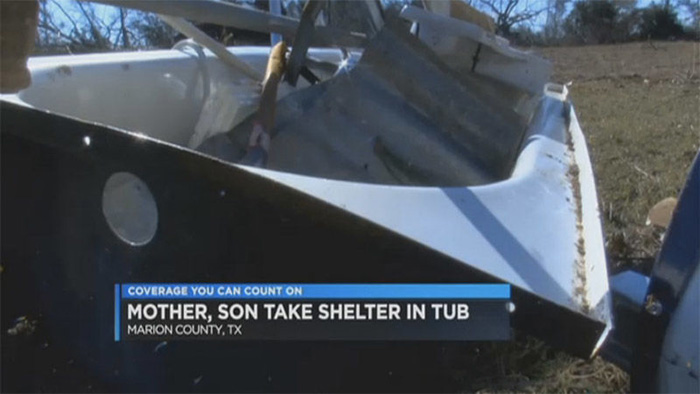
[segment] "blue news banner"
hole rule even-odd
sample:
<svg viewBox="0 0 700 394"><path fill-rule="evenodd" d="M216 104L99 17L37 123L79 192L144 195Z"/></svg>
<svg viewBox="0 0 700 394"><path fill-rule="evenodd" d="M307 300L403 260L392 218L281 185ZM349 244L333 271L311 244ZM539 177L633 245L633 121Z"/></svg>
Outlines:
<svg viewBox="0 0 700 394"><path fill-rule="evenodd" d="M115 285L114 340L179 340L202 339L229 340L436 340L440 341L485 340L507 340L511 338L510 316L513 306L510 302L510 284L218 284L184 284L137 283Z"/></svg>

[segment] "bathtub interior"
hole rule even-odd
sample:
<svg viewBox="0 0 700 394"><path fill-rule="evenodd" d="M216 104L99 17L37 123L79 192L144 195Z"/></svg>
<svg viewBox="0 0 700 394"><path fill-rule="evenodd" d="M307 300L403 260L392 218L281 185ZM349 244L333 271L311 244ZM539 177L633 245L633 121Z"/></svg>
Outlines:
<svg viewBox="0 0 700 394"><path fill-rule="evenodd" d="M301 78L296 87L281 82L278 94L278 125L272 134L268 169L317 177L378 184L433 186L471 186L496 182L509 178L517 159L517 154L541 95L509 85L491 75L471 74L431 55L426 46L388 32L387 42L375 37L373 50L310 49L308 56L316 60L309 68L322 82L313 86ZM33 85L10 99L41 109L146 135L153 138L209 154L237 164L245 151L252 120L259 99L260 85L234 68L223 63L210 53L185 49L176 50L38 58L30 59ZM236 47L229 50L257 70L265 70L269 47Z"/></svg>
<svg viewBox="0 0 700 394"><path fill-rule="evenodd" d="M185 147L189 147L197 130L200 136L226 131L254 110L259 94L259 83L251 80L235 69L222 63L209 51L203 59L193 52L169 50L165 51L31 58L28 64L32 74L32 86L13 97L22 103L52 112L119 128ZM269 48L235 48L234 52L256 69L265 70ZM323 57L330 61L340 61L341 53L334 51L322 51L314 55ZM295 89L285 84L280 89L280 98Z"/></svg>

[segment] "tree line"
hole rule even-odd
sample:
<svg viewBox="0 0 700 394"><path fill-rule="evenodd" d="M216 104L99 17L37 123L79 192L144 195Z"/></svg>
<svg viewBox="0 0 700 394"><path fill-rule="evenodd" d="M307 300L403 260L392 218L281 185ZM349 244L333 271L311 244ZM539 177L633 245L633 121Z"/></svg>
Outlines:
<svg viewBox="0 0 700 394"><path fill-rule="evenodd" d="M663 0L640 9L634 0L463 0L493 17L497 32L518 44L532 45L591 44L614 43L641 40L699 39L700 35L700 8L698 0ZM162 48L170 48L179 40L184 38L153 14L128 9L103 6L75 0L40 0L38 31L35 48L37 54L79 53ZM214 38L228 45L251 44L264 44L269 41L267 35L226 27L204 24L199 27ZM304 0L282 0L283 14L296 17L301 14ZM224 0L265 10L269 7L266 0ZM420 0L381 0L385 6L409 3L420 6Z"/></svg>
<svg viewBox="0 0 700 394"><path fill-rule="evenodd" d="M696 0L665 0L658 3L653 2L644 8L637 7L637 2L628 0L548 0L547 6L539 11L545 14L543 27L538 29L531 23L507 24L508 18L501 17L496 21L506 21L497 25L498 33L520 44L544 45L608 44L644 40L697 40L700 36L700 3ZM479 0L486 3L520 3L525 0Z"/></svg>

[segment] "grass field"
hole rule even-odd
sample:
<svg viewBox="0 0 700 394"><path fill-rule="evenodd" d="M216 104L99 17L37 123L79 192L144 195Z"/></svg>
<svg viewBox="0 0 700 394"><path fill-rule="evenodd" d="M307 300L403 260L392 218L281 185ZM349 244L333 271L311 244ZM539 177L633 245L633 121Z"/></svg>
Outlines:
<svg viewBox="0 0 700 394"><path fill-rule="evenodd" d="M700 44L689 42L643 42L617 45L541 48L535 50L554 62L554 81L567 84L591 153L604 222L609 268L611 272L630 267L644 271L648 270L660 246L662 230L646 226L646 215L653 204L666 197L676 197L684 183L691 163L700 146ZM466 348L453 356L452 365L468 365L466 371L457 369L455 379L464 381L464 391L491 392L624 392L629 390L629 376L623 371L599 358L582 360L554 350L537 340L525 336L512 343Z"/></svg>
<svg viewBox="0 0 700 394"><path fill-rule="evenodd" d="M700 44L691 42L644 42L632 44L543 49L541 53L553 60L555 67L554 79L559 82L571 82L570 94L590 148L602 208L610 267L613 272L641 261L648 261L638 269L647 270L660 245L660 230L646 226L647 213L654 204L665 197L676 197L685 181L689 167L700 146Z"/></svg>

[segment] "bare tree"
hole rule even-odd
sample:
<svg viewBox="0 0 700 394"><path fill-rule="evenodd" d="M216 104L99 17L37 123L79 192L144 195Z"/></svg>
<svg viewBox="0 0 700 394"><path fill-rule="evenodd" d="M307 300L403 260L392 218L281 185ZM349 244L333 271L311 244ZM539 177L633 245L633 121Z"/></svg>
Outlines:
<svg viewBox="0 0 700 394"><path fill-rule="evenodd" d="M82 14L87 25L87 29L83 28L83 32L89 38L84 41L96 50L110 50L114 48L110 40L111 30L111 26L106 25L103 20L95 15L94 6L92 3L84 3L80 1L75 3Z"/></svg>
<svg viewBox="0 0 700 394"><path fill-rule="evenodd" d="M110 39L113 32L114 21L108 25L101 18L97 17L91 4L85 5L78 2L70 2L51 0L40 0L38 31L36 43L36 51L42 53L64 53L106 51L113 50L115 46Z"/></svg>
<svg viewBox="0 0 700 394"><path fill-rule="evenodd" d="M81 43L74 38L69 32L69 27L66 27L65 22L56 22L52 14L48 9L48 0L40 0L38 30L35 45L35 50L41 53L70 52L69 45L80 45ZM75 30L77 28L76 24L71 18L66 19L73 25Z"/></svg>
<svg viewBox="0 0 700 394"><path fill-rule="evenodd" d="M564 35L564 23L567 7L571 0L548 0L547 5L547 17L544 28L544 35L548 44L554 44L560 42Z"/></svg>
<svg viewBox="0 0 700 394"><path fill-rule="evenodd" d="M700 2L697 0L678 0L677 4L679 8L683 9L688 15L686 22L691 28L697 32L700 32Z"/></svg>
<svg viewBox="0 0 700 394"><path fill-rule="evenodd" d="M505 36L509 36L513 27L518 24L532 20L538 16L547 9L547 7L535 8L529 0L480 0L480 2L494 17L496 21L496 27L497 33Z"/></svg>
<svg viewBox="0 0 700 394"><path fill-rule="evenodd" d="M130 31L135 35L135 39L132 45L139 48L170 48L175 44L176 40L177 32L172 28L161 20L156 14L134 11L128 26Z"/></svg>
<svg viewBox="0 0 700 394"><path fill-rule="evenodd" d="M130 50L140 48L170 48L174 44L176 32L159 19L157 15L126 9L92 4L74 0L40 0L38 32L35 44L35 52L45 54L96 52L118 50Z"/></svg>
<svg viewBox="0 0 700 394"><path fill-rule="evenodd" d="M131 48L130 33L127 28L126 20L128 11L123 8L119 8L120 22L120 35L122 42L123 48ZM118 38L116 41L119 42Z"/></svg>

